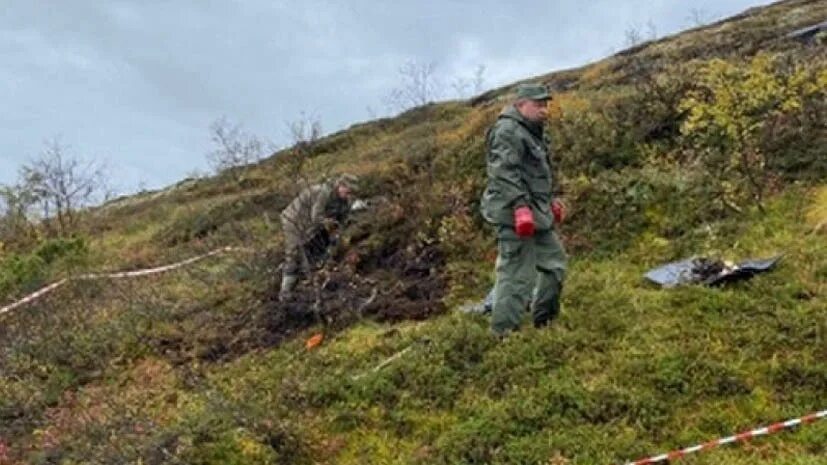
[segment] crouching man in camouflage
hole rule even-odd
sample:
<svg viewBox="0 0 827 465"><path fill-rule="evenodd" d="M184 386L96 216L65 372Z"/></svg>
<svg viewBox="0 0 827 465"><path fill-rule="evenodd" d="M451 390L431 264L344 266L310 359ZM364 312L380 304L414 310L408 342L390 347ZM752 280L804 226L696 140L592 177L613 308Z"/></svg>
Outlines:
<svg viewBox="0 0 827 465"><path fill-rule="evenodd" d="M282 271L282 279L280 293L280 299L288 298L296 285L300 275L310 272L310 265L303 246L318 232L320 227L331 231L343 223L351 209L353 196L357 180L354 175L343 174L330 181L310 186L303 190L281 213L281 220L285 243L285 255Z"/></svg>
<svg viewBox="0 0 827 465"><path fill-rule="evenodd" d="M498 248L492 317L492 332L499 337L519 328L524 311L530 302L534 324L539 327L547 325L560 311L560 296L567 266L567 258L554 229L556 215L559 222L563 217L562 203L552 197L552 183L549 159L544 134L544 123L547 117L547 102L551 97L544 85L524 84L518 87L516 101L502 112L487 134L487 166L488 184L480 202L483 217L496 228Z"/></svg>

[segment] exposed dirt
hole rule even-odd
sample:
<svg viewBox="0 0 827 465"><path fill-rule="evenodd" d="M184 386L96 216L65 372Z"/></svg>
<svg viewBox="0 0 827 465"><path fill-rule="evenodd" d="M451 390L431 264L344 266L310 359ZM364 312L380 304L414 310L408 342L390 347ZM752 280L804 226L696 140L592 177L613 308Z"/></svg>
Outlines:
<svg viewBox="0 0 827 465"><path fill-rule="evenodd" d="M346 255L332 257L323 268L314 272L301 282L291 297L282 302L278 298L278 286L273 286L265 296L264 310L260 321L267 330L267 338L272 343L276 343L296 332L318 323L324 325L327 331L338 331L363 318L371 318L380 321L422 320L444 311L444 306L441 301L444 291L444 283L438 274L442 260L436 247L431 246L418 251L400 250L379 259L380 266L367 270L360 270L358 250L351 250Z"/></svg>
<svg viewBox="0 0 827 465"><path fill-rule="evenodd" d="M261 297L263 310L255 324L267 329L262 342L273 345L312 325L321 324L328 333L342 330L363 318L370 318L380 321L422 320L444 311L442 300L446 285L441 276L444 261L437 244L424 244L415 238L419 225L411 221L403 205L383 201L371 215L356 217L340 235L330 238L328 252L322 260L310 260L318 265L316 270L302 280L291 297L282 302L278 298L280 273L274 274L272 283Z"/></svg>
<svg viewBox="0 0 827 465"><path fill-rule="evenodd" d="M377 226L364 221L351 225L342 235L339 242L332 242L324 258L310 257L317 269L302 278L291 296L283 301L278 298L281 274L275 267L282 259L282 251L275 250L257 259L261 262L258 275L262 282L256 285L256 294L251 297L248 310L229 315L213 308L203 314L209 315L203 331L181 337L156 341L156 348L177 366L195 358L210 362L226 361L252 351L275 346L314 325L321 325L327 335L340 331L365 318L386 322L409 320L422 320L445 311L442 301L446 285L440 275L445 262L436 244L418 245L403 223L377 234Z"/></svg>

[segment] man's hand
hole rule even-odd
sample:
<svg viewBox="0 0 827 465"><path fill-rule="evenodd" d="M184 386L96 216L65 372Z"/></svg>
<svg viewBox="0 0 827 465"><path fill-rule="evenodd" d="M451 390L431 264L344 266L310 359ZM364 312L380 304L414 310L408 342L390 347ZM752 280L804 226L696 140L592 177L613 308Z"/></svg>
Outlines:
<svg viewBox="0 0 827 465"><path fill-rule="evenodd" d="M324 218L322 221L322 227L327 231L330 233L334 231L338 228L338 223L335 219L331 218Z"/></svg>
<svg viewBox="0 0 827 465"><path fill-rule="evenodd" d="M535 227L532 210L527 206L522 206L514 210L514 221L515 231L518 237L529 237L533 235L535 231Z"/></svg>
<svg viewBox="0 0 827 465"><path fill-rule="evenodd" d="M550 208L556 224L562 224L566 217L566 206L560 199L554 198L551 203Z"/></svg>

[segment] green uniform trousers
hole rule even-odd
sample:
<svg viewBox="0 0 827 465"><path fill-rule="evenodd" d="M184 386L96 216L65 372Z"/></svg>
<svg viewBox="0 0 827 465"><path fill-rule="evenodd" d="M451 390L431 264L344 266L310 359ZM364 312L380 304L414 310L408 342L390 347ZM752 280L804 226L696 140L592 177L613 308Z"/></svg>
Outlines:
<svg viewBox="0 0 827 465"><path fill-rule="evenodd" d="M494 333L500 335L519 329L525 310L530 302L535 326L543 326L560 313L560 298L567 265L567 257L559 239L553 230L538 230L532 237L518 238L511 225L499 225L497 233L498 253L496 264L496 278L492 316L492 329Z"/></svg>

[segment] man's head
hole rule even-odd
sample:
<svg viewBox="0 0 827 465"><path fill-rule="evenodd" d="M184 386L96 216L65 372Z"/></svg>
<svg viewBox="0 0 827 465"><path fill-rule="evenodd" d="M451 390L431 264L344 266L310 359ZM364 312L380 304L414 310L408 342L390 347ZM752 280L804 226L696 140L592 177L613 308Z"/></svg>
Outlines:
<svg viewBox="0 0 827 465"><path fill-rule="evenodd" d="M354 190L356 190L356 185L358 182L358 178L351 174L341 174L336 179L335 186L338 197L346 200L350 199L352 195Z"/></svg>
<svg viewBox="0 0 827 465"><path fill-rule="evenodd" d="M534 122L542 122L547 118L548 114L547 102L552 98L546 87L540 84L520 84L517 88L517 94L514 106L525 119Z"/></svg>

